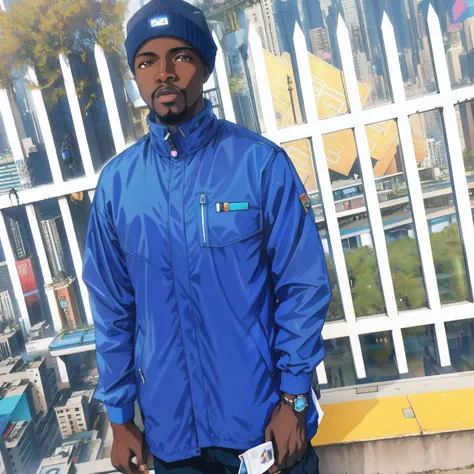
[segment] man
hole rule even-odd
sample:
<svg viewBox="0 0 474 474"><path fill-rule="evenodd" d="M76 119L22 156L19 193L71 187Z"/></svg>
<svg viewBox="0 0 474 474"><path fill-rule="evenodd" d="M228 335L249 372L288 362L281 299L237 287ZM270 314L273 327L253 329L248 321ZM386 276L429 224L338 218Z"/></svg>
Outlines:
<svg viewBox="0 0 474 474"><path fill-rule="evenodd" d="M134 403L137 399L144 419L146 443L154 456L155 472L237 474L240 465L239 454L266 441L273 441L276 463L269 472L318 473L318 460L309 442L317 430L318 416L311 388L312 374L324 355L321 333L331 294L323 251L309 201L292 163L282 149L257 134L214 117L211 103L203 99L203 85L213 71L217 49L201 11L181 0L152 0L130 19L125 49L142 98L152 110L148 118L150 133L110 162L101 174L92 207L85 254L83 278L89 289L96 330L97 360L101 380L95 397L106 405L114 434L112 464L123 473L140 472L131 462L133 455L144 470L144 439L134 423Z"/></svg>

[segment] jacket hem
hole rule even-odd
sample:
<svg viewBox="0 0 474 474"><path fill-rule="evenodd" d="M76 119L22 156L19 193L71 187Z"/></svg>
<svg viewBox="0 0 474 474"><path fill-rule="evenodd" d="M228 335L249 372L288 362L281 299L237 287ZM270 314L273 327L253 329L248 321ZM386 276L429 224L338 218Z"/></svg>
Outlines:
<svg viewBox="0 0 474 474"><path fill-rule="evenodd" d="M177 462L196 457L201 455L201 450L208 448L222 448L235 449L243 452L255 447L265 442L265 436L261 436L254 440L246 442L240 442L229 440L223 440L215 438L210 439L210 443L200 446L196 446L195 448L177 453L162 453L159 449L155 449L151 443L149 443L150 450L153 455L164 462ZM314 437L318 427L309 427L308 432L308 440L310 440Z"/></svg>

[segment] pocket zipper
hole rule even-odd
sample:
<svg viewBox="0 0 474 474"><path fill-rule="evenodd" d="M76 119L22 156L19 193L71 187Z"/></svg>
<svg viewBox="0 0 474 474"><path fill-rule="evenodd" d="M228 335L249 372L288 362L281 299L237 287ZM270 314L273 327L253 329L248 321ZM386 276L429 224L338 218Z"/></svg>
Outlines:
<svg viewBox="0 0 474 474"><path fill-rule="evenodd" d="M147 383L146 382L146 380L144 376L141 368L139 368L138 371L143 384Z"/></svg>
<svg viewBox="0 0 474 474"><path fill-rule="evenodd" d="M205 211L206 197L205 193L200 195L201 215L202 230L203 242L205 244L207 244L206 228L205 223Z"/></svg>

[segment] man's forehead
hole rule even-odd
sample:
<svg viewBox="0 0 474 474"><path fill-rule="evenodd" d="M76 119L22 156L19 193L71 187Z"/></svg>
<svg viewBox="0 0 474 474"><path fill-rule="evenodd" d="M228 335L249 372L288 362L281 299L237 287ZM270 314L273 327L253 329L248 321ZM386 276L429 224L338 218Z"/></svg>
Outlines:
<svg viewBox="0 0 474 474"><path fill-rule="evenodd" d="M158 38L153 38L142 45L137 53L138 54L145 52L159 52L163 53L176 48L187 48L192 50L196 49L188 43L180 39L172 37L156 37Z"/></svg>

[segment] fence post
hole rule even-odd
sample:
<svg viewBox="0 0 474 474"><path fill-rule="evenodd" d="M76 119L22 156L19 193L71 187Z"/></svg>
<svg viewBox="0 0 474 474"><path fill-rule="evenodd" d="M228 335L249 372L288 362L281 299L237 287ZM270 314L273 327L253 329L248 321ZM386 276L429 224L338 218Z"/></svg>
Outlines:
<svg viewBox="0 0 474 474"><path fill-rule="evenodd" d="M52 274L49 265L46 252L36 214L35 209L33 204L27 204L25 207L30 227L42 274L45 285L50 285L53 281ZM55 332L60 332L62 329L62 323L55 294L53 289L47 289L45 290L50 310Z"/></svg>
<svg viewBox="0 0 474 474"><path fill-rule="evenodd" d="M65 86L74 126L82 160L85 175L89 177L95 174L93 163L88 142L79 101L69 61L65 55L61 54L59 58Z"/></svg>
<svg viewBox="0 0 474 474"><path fill-rule="evenodd" d="M313 161L316 171L319 190L321 194L329 239L331 246L344 313L347 324L355 331L356 317L353 304L352 295L339 228L330 175L326 157L326 152L322 137L312 76L305 37L298 23L296 23L294 35L294 44L304 106L308 123L312 131ZM359 379L366 378L365 367L359 337L351 339L351 345L356 372Z"/></svg>
<svg viewBox="0 0 474 474"><path fill-rule="evenodd" d="M107 110L113 138L117 156L126 148L126 145L117 105L116 96L114 92L109 68L105 54L100 45L96 44L94 49L96 62L102 89Z"/></svg>
<svg viewBox="0 0 474 474"><path fill-rule="evenodd" d="M89 300L89 294L86 286L82 278L82 272L83 262L79 247L72 217L68 202L66 197L60 197L58 201L66 232L68 239L74 267L82 298L87 320L87 324L94 324Z"/></svg>
<svg viewBox="0 0 474 474"><path fill-rule="evenodd" d="M267 137L275 143L280 144L277 122L273 104L270 84L268 76L262 43L253 23L249 25L249 44L253 65L255 70L255 74L258 79L256 89L262 111L264 124ZM251 81L250 76L247 80Z"/></svg>
<svg viewBox="0 0 474 474"><path fill-rule="evenodd" d="M22 328L26 337L29 333L31 328L31 324L29 319L29 315L20 280L17 268L13 250L8 234L5 219L4 213L0 210L0 241L2 244L14 292L20 314L19 321L22 325Z"/></svg>
<svg viewBox="0 0 474 474"><path fill-rule="evenodd" d="M452 175L452 181L459 219L459 228L465 254L466 264L471 291L474 291L474 233L473 218L463 158L455 109L455 95L452 90L442 34L438 17L432 5L429 6L428 21L435 68L438 81L439 94L442 100L444 122Z"/></svg>
<svg viewBox="0 0 474 474"><path fill-rule="evenodd" d="M398 54L393 25L385 12L383 20L382 29L384 44L394 102L397 106L398 116L398 128L403 159L406 172L406 178L409 190L409 195L422 266L426 292L430 308L437 319L441 317L441 305L427 220L424 204L423 193L419 176L409 118L405 111L406 107L406 98L401 69L398 58ZM441 366L450 366L451 363L445 326L443 324L436 326L437 343Z"/></svg>
<svg viewBox="0 0 474 474"><path fill-rule="evenodd" d="M63 178L60 166L55 144L49 119L41 90L35 88L32 92L33 100L37 111L39 122L39 126L44 140L50 168L54 184L58 184L63 182ZM28 79L36 86L38 86L38 82L35 70L31 67L28 67Z"/></svg>
<svg viewBox="0 0 474 474"><path fill-rule="evenodd" d="M218 88L222 102L222 106L225 114L225 119L231 122L236 123L235 113L229 86L224 56L221 45L215 32L213 32L213 38L218 48L216 59L215 71L217 80Z"/></svg>
<svg viewBox="0 0 474 474"><path fill-rule="evenodd" d="M337 33L346 85L346 90L354 123L354 131L365 194L366 205L372 230L372 240L374 244L387 314L392 320L393 329L392 334L399 372L407 373L408 369L405 350L401 331L397 320L398 312L386 242L383 222L380 210L377 191L374 177L366 129L366 122L370 123L364 115L361 102L360 95L348 29L343 19L339 15Z"/></svg>

